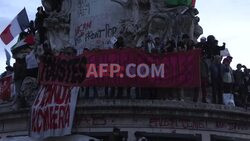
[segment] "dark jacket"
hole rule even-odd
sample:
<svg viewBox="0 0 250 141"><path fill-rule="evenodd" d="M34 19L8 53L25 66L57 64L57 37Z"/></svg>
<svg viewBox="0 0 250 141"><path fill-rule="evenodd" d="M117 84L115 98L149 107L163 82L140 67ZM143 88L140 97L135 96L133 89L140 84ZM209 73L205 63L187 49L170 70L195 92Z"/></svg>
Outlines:
<svg viewBox="0 0 250 141"><path fill-rule="evenodd" d="M24 79L26 76L27 71L26 68L26 64L24 59L16 59L16 61L13 66L14 72L14 78L15 82L17 80L24 80Z"/></svg>

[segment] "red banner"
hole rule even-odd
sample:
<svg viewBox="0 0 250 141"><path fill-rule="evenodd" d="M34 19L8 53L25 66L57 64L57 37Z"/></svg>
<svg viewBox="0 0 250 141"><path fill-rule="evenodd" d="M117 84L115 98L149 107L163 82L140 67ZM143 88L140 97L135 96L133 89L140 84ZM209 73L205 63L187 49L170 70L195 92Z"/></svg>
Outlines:
<svg viewBox="0 0 250 141"><path fill-rule="evenodd" d="M10 100L11 94L11 87L12 79L12 75L9 75L0 79L0 100L2 101L6 101Z"/></svg>
<svg viewBox="0 0 250 141"><path fill-rule="evenodd" d="M166 54L150 54L138 49L127 48L125 49L117 49L87 52L80 56L75 57L63 56L53 57L55 56L46 57L40 66L40 80L42 84L60 84L74 86L101 86L99 87L108 86L135 87L147 87L182 88L200 87L200 50L195 50L187 52L172 53Z"/></svg>

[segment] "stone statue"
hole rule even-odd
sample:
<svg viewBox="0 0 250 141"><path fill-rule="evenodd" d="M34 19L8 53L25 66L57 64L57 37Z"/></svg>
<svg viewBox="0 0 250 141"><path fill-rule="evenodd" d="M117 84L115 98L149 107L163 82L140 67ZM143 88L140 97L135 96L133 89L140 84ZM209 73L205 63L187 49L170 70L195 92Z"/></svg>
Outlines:
<svg viewBox="0 0 250 141"><path fill-rule="evenodd" d="M49 16L45 19L44 24L47 30L47 37L49 41L51 48L58 51L66 47L71 46L69 42L70 22L70 18L72 2L71 0L43 0L42 2L45 9Z"/></svg>
<svg viewBox="0 0 250 141"><path fill-rule="evenodd" d="M115 23L110 23L117 28L116 32L114 34L115 37L123 37L125 45L130 46L140 46L143 40L146 35L150 35L154 38L158 37L163 42L174 39L177 43L181 38L183 34L188 34L190 38L196 41L198 37L202 34L202 29L199 25L196 16L198 13L197 9L192 8L187 6L180 6L169 8L163 0L110 0L110 3L115 3L123 8L121 11L122 15ZM47 29L47 39L49 40L50 46L54 49L59 50L66 47L72 46L71 43L75 43L75 41L70 40L70 25L72 20L76 23L71 25L80 25L82 21L79 20L71 19L70 15L75 12L72 9L73 0L61 0L61 3L57 0L42 0L45 9L49 16L44 20L44 25ZM93 42L85 44L90 44L93 46L98 47L97 43L101 41L106 43L108 39L110 37L106 37L107 39L103 39L98 36L99 40L93 37ZM91 28L86 30L91 33L95 33L101 30L98 25L93 24ZM86 41L84 39L84 35L80 35L82 36L78 37L80 42L79 45L84 46ZM95 7L95 2L91 1L87 1L93 5L89 7ZM93 15L90 19L98 23ZM100 26L107 24L101 21ZM92 13L94 13L96 9L92 9ZM102 12L97 10L98 14ZM104 22L113 22L111 20ZM74 36L74 33L71 34ZM115 16L112 18L116 18ZM106 6L109 7L110 5Z"/></svg>
<svg viewBox="0 0 250 141"><path fill-rule="evenodd" d="M137 33L138 33L140 29L139 28L143 22L142 22L145 15L143 15L143 11L140 11L139 2L139 0L127 0L126 2L122 0L110 0L119 4L124 8L126 9L127 13L128 14L130 18L121 20L120 22L120 26L118 30L120 35L116 35L118 36L122 35L126 37L125 39L125 43L128 44L128 43L132 43L131 46L133 46L137 43L134 42L134 38L135 38Z"/></svg>
<svg viewBox="0 0 250 141"><path fill-rule="evenodd" d="M42 0L42 3L44 7L47 12L51 12L55 11L60 12L62 7L62 2L64 1L60 0Z"/></svg>
<svg viewBox="0 0 250 141"><path fill-rule="evenodd" d="M194 28L194 41L198 41L197 40L203 33L203 28L198 24L200 20L200 18L199 17L195 17L194 22L195 27Z"/></svg>
<svg viewBox="0 0 250 141"><path fill-rule="evenodd" d="M201 34L201 28L195 20L195 17L198 13L197 9L190 8L186 6L181 6L170 8L166 6L163 0L126 0L128 1L120 0L110 0L117 3L127 10L131 18L122 20L120 28L120 34L125 36L127 40L126 42L133 43L139 46L145 36L150 34L154 37L160 37L161 41L165 42L166 41L174 37L176 41L177 40L182 37L183 34L188 34L192 39L196 40Z"/></svg>

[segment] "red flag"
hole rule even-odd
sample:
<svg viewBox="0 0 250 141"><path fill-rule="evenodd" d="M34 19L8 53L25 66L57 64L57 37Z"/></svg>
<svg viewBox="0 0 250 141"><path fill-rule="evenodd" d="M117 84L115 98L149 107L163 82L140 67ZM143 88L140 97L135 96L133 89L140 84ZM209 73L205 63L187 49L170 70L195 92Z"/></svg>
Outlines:
<svg viewBox="0 0 250 141"><path fill-rule="evenodd" d="M21 40L13 46L12 45L11 50L15 50L14 49L22 47L26 45L34 45L35 43L35 39L33 35L31 34L30 34L25 37L25 38Z"/></svg>
<svg viewBox="0 0 250 141"><path fill-rule="evenodd" d="M34 45L35 43L35 39L33 35L31 34L29 34L24 40L25 43L26 41L27 45Z"/></svg>
<svg viewBox="0 0 250 141"><path fill-rule="evenodd" d="M11 25L8 25L5 29L1 34L0 37L6 46L10 41L12 41L14 38L11 33L10 29Z"/></svg>
<svg viewBox="0 0 250 141"><path fill-rule="evenodd" d="M195 7L196 1L197 0L192 0L192 6Z"/></svg>

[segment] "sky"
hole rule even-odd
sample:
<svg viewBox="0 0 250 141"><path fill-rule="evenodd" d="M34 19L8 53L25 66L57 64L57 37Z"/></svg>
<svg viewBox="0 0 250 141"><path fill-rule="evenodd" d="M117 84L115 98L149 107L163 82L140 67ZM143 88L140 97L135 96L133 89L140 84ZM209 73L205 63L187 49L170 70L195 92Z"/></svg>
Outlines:
<svg viewBox="0 0 250 141"><path fill-rule="evenodd" d="M41 5L41 0L1 0L0 3L0 34L5 29L7 25L11 23L11 22L18 13L25 7L28 14L29 20L34 20L37 9L37 7ZM0 74L5 71L6 63L6 59L4 49L5 47L11 54L10 49L16 42L17 41L17 37L16 39L6 46L2 41L0 38ZM12 58L11 63L15 62L14 61Z"/></svg>
<svg viewBox="0 0 250 141"><path fill-rule="evenodd" d="M197 0L196 7L200 12L199 16L201 20L199 24L203 27L204 33L202 36L214 35L219 41L221 46L224 41L231 54L234 58L232 64L232 68L235 68L236 64L239 63L243 64L250 68L250 40L248 43L248 37L250 33L250 17L249 19L250 11L250 0ZM4 29L19 12L25 7L27 11L30 20L34 20L36 12L36 8L41 5L41 0L1 0L0 5L0 34ZM14 40L6 47L0 39L0 73L5 70L6 57L5 56L4 49L5 47L8 51L12 45L15 44L16 40ZM13 58L11 62L13 63Z"/></svg>

